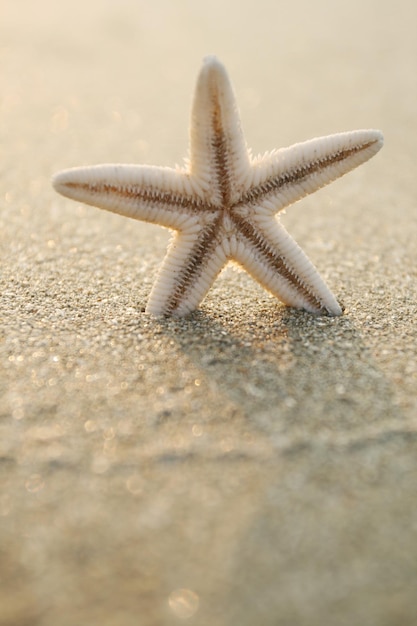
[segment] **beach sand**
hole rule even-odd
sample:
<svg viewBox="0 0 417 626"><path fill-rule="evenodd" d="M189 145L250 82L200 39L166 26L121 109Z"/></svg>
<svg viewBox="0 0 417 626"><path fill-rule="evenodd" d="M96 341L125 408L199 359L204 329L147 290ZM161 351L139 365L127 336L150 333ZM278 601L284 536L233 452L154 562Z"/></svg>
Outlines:
<svg viewBox="0 0 417 626"><path fill-rule="evenodd" d="M416 4L410 1L353 0L347 4L302 0L292 5L268 2L99 2L5 1L0 29L0 295L0 626L57 626L251 625L331 626L411 626L417 624L417 367L416 352L417 182L415 174L417 75ZM361 168L288 209L282 222L312 260L346 310L340 318L319 317L284 307L244 273L230 267L219 277L198 311L186 319L153 319L143 311L170 236L168 231L66 200L53 191L49 178L62 168L106 162L144 163L172 166L186 156L191 96L203 56L214 52L225 63L235 87L247 140L255 154L321 135L359 128L380 128L386 137L383 151Z"/></svg>

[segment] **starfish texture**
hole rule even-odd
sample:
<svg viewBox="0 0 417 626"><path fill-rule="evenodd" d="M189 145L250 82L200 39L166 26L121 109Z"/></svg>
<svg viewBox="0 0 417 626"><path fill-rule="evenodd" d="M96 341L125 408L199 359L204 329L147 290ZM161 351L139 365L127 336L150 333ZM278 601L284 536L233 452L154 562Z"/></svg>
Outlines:
<svg viewBox="0 0 417 626"><path fill-rule="evenodd" d="M55 189L67 197L133 218L165 226L176 231L151 293L146 312L156 315L185 315L198 307L215 279L229 260L234 260L283 303L315 313L341 315L341 307L310 261L280 223L276 214L292 203L320 188L369 159L382 147L383 139L379 130L362 130L337 134L311 140L253 158L245 143L233 90L225 69L216 57L207 57L199 74L195 91L191 117L189 162L181 169L140 165L104 165L75 168L60 172L52 179Z"/></svg>

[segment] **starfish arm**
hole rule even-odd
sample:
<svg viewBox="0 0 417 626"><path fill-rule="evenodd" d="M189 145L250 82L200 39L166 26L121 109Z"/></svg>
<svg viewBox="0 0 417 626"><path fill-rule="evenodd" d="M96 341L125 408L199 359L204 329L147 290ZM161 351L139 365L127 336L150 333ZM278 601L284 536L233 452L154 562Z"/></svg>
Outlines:
<svg viewBox="0 0 417 626"><path fill-rule="evenodd" d="M341 314L342 310L337 301L309 259L276 218L272 217L262 217L253 222L239 220L236 224L238 233L232 254L236 261L269 291L287 305L297 308L302 308L313 313L325 313L336 316Z"/></svg>
<svg viewBox="0 0 417 626"><path fill-rule="evenodd" d="M188 229L175 234L159 272L158 276L153 288L145 312L158 316L168 315L183 316L195 310L203 299L217 276L228 260L222 244L219 232L221 225L221 216L215 216L213 220L197 232L196 229Z"/></svg>
<svg viewBox="0 0 417 626"><path fill-rule="evenodd" d="M53 179L52 183L56 191L69 198L132 218L149 222L175 229L180 229L185 221L207 209L197 192L193 181L187 173L169 168L135 165L109 165L73 168L59 172Z"/></svg>
<svg viewBox="0 0 417 626"><path fill-rule="evenodd" d="M331 135L296 144L291 147L271 152L253 161L251 171L251 182L248 190L239 201L240 205L256 203L264 214L274 214L307 195L312 193L365 162L377 153L383 145L383 136L378 130L361 130Z"/></svg>
<svg viewBox="0 0 417 626"><path fill-rule="evenodd" d="M204 63L199 75L194 95L190 128L190 174L196 177L210 202L218 206L234 203L242 193L249 175L250 165L249 155L242 130L234 92L225 68L215 56L204 58Z"/></svg>

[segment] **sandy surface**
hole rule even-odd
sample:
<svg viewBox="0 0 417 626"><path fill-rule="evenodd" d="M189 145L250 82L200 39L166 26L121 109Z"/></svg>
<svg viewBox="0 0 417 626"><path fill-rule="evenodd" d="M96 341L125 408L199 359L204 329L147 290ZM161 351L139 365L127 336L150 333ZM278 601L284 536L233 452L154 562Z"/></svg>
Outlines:
<svg viewBox="0 0 417 626"><path fill-rule="evenodd" d="M5 2L0 27L0 394L0 626L130 626L189 625L410 626L417 624L417 523L416 196L415 162L417 81L416 3L376 1L274 3L133 1ZM235 85L247 138L255 153L332 132L365 127L382 128L387 142L381 153L357 171L289 209L284 221L346 308L344 316L332 320L285 308L243 273L228 269L217 281L198 312L185 320L154 320L142 312L169 237L166 231L63 199L50 188L50 175L64 167L113 161L173 165L185 156L191 92L203 55L214 52L225 62Z"/></svg>

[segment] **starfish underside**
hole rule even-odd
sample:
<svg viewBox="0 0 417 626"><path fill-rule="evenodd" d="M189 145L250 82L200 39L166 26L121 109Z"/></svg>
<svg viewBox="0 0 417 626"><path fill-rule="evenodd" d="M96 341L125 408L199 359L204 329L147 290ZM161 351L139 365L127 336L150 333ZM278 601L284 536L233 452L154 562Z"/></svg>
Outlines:
<svg viewBox="0 0 417 626"><path fill-rule="evenodd" d="M236 262L285 304L315 313L342 314L339 304L307 257L282 226L276 214L302 197L315 191L369 159L381 148L383 140L380 131L364 130L343 133L315 139L253 158L246 147L233 91L224 67L214 56L205 60L198 79L194 97L190 130L190 157L186 167L182 169L135 165L104 165L66 170L57 174L53 181L55 189L67 197L130 217L164 226L176 231L151 293L146 311L155 315L185 315L198 307L218 274L230 259Z"/></svg>

